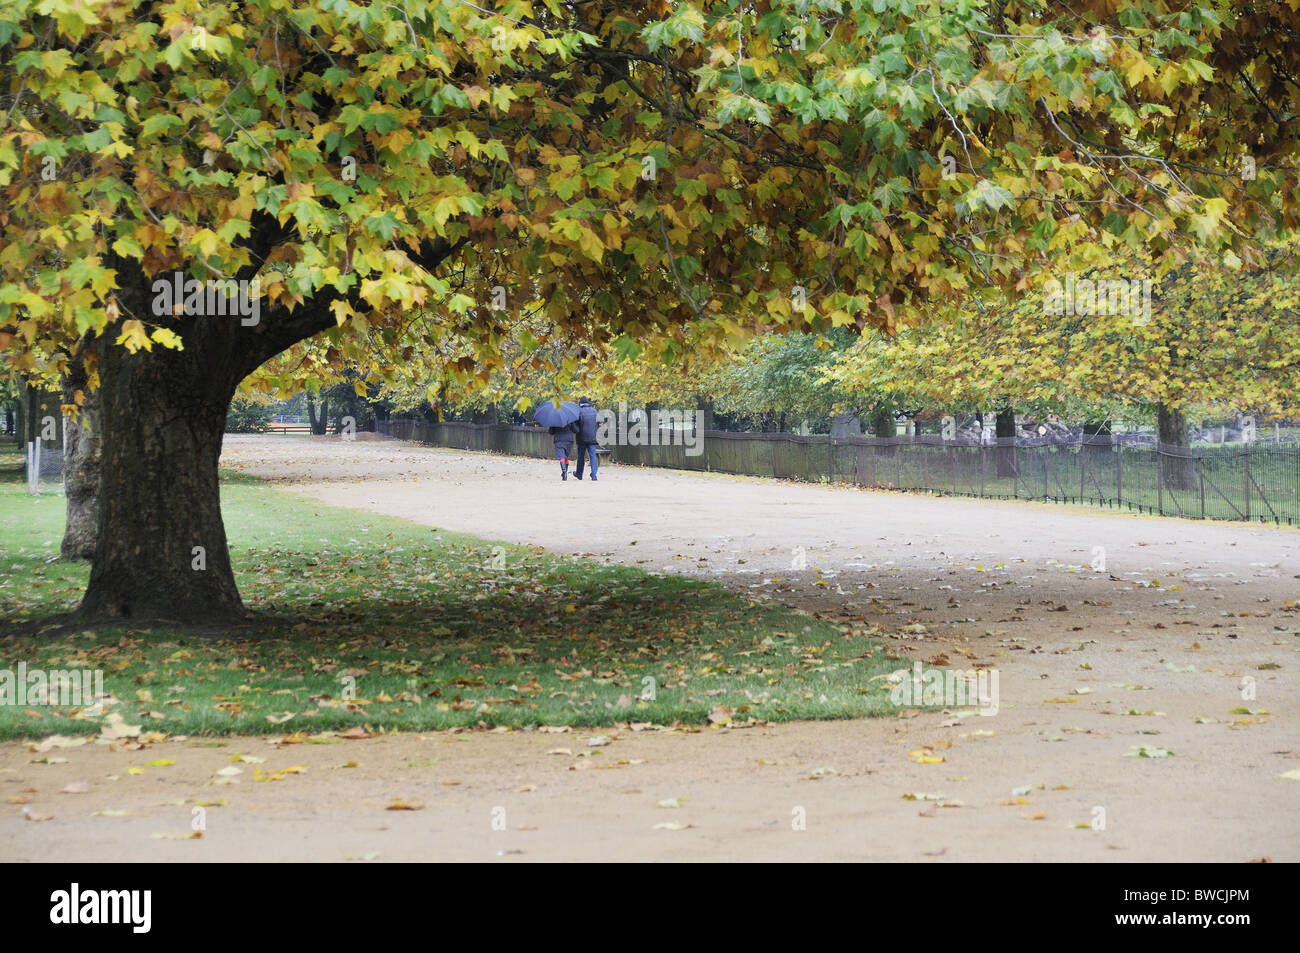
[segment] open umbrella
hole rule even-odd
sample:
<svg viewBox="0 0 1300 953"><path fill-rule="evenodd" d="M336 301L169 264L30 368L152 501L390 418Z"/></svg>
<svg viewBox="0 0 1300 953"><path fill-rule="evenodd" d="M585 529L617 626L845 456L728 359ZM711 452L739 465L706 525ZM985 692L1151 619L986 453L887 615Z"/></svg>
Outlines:
<svg viewBox="0 0 1300 953"><path fill-rule="evenodd" d="M558 410L550 400L545 400L536 409L534 419L540 425L546 427L566 426L579 418L580 410L577 404L565 401Z"/></svg>

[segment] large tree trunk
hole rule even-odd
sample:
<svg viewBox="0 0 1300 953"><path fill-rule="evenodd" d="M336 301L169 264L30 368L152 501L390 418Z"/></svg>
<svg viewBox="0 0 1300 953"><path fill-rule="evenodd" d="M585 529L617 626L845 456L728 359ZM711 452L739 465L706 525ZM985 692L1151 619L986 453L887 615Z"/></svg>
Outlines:
<svg viewBox="0 0 1300 953"><path fill-rule="evenodd" d="M116 306L122 315L154 315L153 321L181 335L183 351L156 345L133 354L114 344L121 324L113 324L94 342L99 378L100 467L97 529L91 576L77 616L83 622L162 621L205 626L242 620L245 616L232 569L220 507L218 465L229 407L239 382L267 360L296 343L335 325L330 294L323 292L291 309L286 302L266 305L252 322L225 315L168 316L154 311L153 282L136 261L109 254L107 263L117 274ZM234 276L241 281L251 281L274 247L287 241L292 227L256 211L248 245L251 263ZM440 237L422 244L417 258L430 271L456 249Z"/></svg>
<svg viewBox="0 0 1300 953"><path fill-rule="evenodd" d="M1016 450L1014 440L1016 436L1015 411L1009 404L997 410L995 421L995 435L998 439L998 445L995 451L997 477L1014 477L1018 474Z"/></svg>
<svg viewBox="0 0 1300 953"><path fill-rule="evenodd" d="M1161 477L1166 487L1171 489L1190 490L1197 488L1196 465L1191 452L1187 418L1181 410L1169 408L1162 404L1158 408L1158 426L1159 454Z"/></svg>
<svg viewBox="0 0 1300 953"><path fill-rule="evenodd" d="M230 622L244 615L228 552L219 499L218 468L227 411L238 381L233 366L222 367L204 344L205 330L195 321L187 329L183 352L160 348L131 355L105 335L99 348L101 453L98 531L91 575L79 613L88 619L167 620L213 623Z"/></svg>
<svg viewBox="0 0 1300 953"><path fill-rule="evenodd" d="M877 438L893 440L897 435L896 421L893 412L885 409L876 408L871 419L871 426L872 434ZM893 456L897 450L897 446L892 443L875 446L876 453L880 456Z"/></svg>
<svg viewBox="0 0 1300 953"><path fill-rule="evenodd" d="M320 404L319 415L315 403L309 395L307 401L308 414L312 435L323 435L327 432L328 420L328 398L323 398Z"/></svg>
<svg viewBox="0 0 1300 953"><path fill-rule="evenodd" d="M69 377L66 387L65 403L74 404L73 395L77 389L82 389L84 400L80 417L67 420L64 460L64 480L67 511L66 525L60 552L64 559L89 559L94 556L97 534L99 481L100 477L100 439L97 409L98 394L87 389L83 374Z"/></svg>

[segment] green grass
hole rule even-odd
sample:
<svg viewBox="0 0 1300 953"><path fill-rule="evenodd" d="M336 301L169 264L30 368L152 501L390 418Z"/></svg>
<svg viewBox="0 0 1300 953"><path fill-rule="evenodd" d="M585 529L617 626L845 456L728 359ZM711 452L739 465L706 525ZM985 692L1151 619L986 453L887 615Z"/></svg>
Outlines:
<svg viewBox="0 0 1300 953"><path fill-rule="evenodd" d="M594 727L615 722L702 722L720 705L737 721L853 717L893 712L880 675L904 666L879 643L791 610L754 605L714 584L546 554L539 549L502 545L392 519L320 505L250 479L226 475L223 506L239 586L246 604L262 622L255 638L214 639L171 628L99 628L40 635L39 625L78 604L89 566L57 560L65 502L55 486L33 499L21 483L0 482L0 634L14 621L36 623L35 630L0 638L0 669L103 669L105 690L126 722L173 735L339 731L356 725L391 731L474 726L577 725ZM95 733L104 717L52 706L0 705L0 738ZM653 678L654 701L639 700L648 680ZM348 678L355 679L355 698L344 697Z"/></svg>

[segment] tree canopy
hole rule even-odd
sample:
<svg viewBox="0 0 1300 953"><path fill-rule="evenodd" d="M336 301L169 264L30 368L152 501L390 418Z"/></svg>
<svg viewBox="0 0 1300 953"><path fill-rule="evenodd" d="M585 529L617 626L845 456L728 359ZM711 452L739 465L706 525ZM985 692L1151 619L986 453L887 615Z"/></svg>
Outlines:
<svg viewBox="0 0 1300 953"><path fill-rule="evenodd" d="M87 388L100 387L104 456L100 537L83 612L92 616L217 617L239 612L216 501L220 425L238 382L278 353L320 333L329 363L440 360L457 383L488 380L514 330L536 319L569 366L584 361L584 349L676 356L770 330L894 329L903 316L986 285L1025 289L1045 266L1083 268L1123 247L1177 259L1188 244L1248 257L1254 231L1294 224L1294 108L1300 13L1276 3L1198 5L1151 0L1005 0L793 0L789 2L546 2L357 4L348 0L256 0L252 2L3 0L0 33L4 78L0 112L0 332L11 369L58 379L76 364ZM153 282L179 273L190 280L252 282L261 313L251 322L190 304L159 306ZM209 553L204 572L191 571L195 546Z"/></svg>
<svg viewBox="0 0 1300 953"><path fill-rule="evenodd" d="M1292 245L1266 247L1258 266L1231 268L1211 262L1185 262L1151 282L1151 310L1113 311L1091 305L1081 314L1054 309L1041 291L982 309L968 308L887 339L864 340L844 354L824 375L825 382L891 404L914 402L933 407L994 409L1009 401L1016 406L1101 421L1137 408L1161 406L1178 411L1198 406L1277 414L1296 411L1300 383L1300 289ZM1124 274L1126 281L1139 281L1157 271L1152 263L1131 255L1118 269L1078 276L1080 281L1107 281L1103 274Z"/></svg>

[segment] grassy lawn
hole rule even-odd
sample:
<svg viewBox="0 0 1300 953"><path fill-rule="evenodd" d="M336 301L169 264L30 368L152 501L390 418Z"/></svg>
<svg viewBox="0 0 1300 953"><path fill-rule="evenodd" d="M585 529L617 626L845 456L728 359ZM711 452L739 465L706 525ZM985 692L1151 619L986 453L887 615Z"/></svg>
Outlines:
<svg viewBox="0 0 1300 953"><path fill-rule="evenodd" d="M5 633L11 622L38 622L77 605L89 566L57 560L65 506L56 484L34 499L0 458L0 669L100 669L115 711L129 724L169 734L332 732L360 726L391 731L471 726L596 725L618 722L703 722L728 716L735 721L854 717L893 712L882 675L907 665L888 658L882 644L790 610L753 605L713 584L549 555L538 549L503 545L364 513L324 506L233 474L223 485L223 508L239 586L248 607L264 622L253 639L195 637L180 629L113 627L50 635ZM0 738L97 733L106 713L39 705L0 705Z"/></svg>

